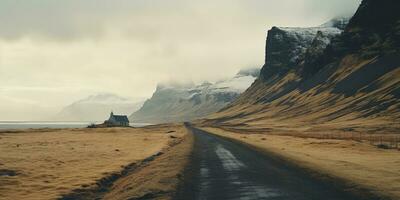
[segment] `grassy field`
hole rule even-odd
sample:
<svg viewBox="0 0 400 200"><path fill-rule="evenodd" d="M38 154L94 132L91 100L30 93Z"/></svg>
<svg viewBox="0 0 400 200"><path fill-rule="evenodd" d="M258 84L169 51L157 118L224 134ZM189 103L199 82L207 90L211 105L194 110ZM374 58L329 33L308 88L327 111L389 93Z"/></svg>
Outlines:
<svg viewBox="0 0 400 200"><path fill-rule="evenodd" d="M327 139L344 140L350 140L360 142L365 142L378 147L386 149L396 149L400 150L400 134L396 132L397 133L368 133L372 131L371 130L337 129L331 127L315 128L306 130L298 128L286 129L281 127L279 128L262 128L247 126L214 126L217 128L232 132L239 133L266 134L272 135L289 136L303 138Z"/></svg>
<svg viewBox="0 0 400 200"><path fill-rule="evenodd" d="M328 139L287 136L269 134L268 132L261 132L253 133L245 131L240 132L238 131L234 132L222 129L209 127L203 127L202 129L218 135L236 140L250 145L267 153L276 155L300 166L330 177L338 178L353 187L366 189L370 192L389 197L393 199L400 199L400 151L393 149L381 149L366 142L361 142L352 140L336 139Z"/></svg>
<svg viewBox="0 0 400 200"><path fill-rule="evenodd" d="M75 189L92 187L100 179L112 173L120 171L127 165L135 163L169 148L173 143L186 135L186 129L179 125L170 125L168 126L154 126L146 128L118 128L96 129L74 129L44 130L4 131L0 133L0 199L8 200L15 199L57 199Z"/></svg>
<svg viewBox="0 0 400 200"><path fill-rule="evenodd" d="M163 154L150 163L141 167L134 172L116 181L108 193L104 196L103 200L116 200L137 199L170 200L174 195L177 187L184 175L183 171L188 163L193 145L193 134L187 134L180 142L172 147L167 149L166 153Z"/></svg>

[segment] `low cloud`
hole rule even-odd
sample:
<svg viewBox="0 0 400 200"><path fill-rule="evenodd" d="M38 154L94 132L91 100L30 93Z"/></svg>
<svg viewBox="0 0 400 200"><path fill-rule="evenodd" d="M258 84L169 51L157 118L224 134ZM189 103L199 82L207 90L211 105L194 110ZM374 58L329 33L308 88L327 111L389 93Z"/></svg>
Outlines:
<svg viewBox="0 0 400 200"><path fill-rule="evenodd" d="M46 38L60 41L78 39L96 39L105 35L109 30L124 29L125 35L145 40L153 40L163 35L165 27L170 32L176 30L176 34L189 32L203 34L213 29L236 25L246 25L242 22L251 23L258 23L267 18L275 20L274 22L264 20L264 23L273 23L277 25L282 22L286 24L290 21L302 21L301 15L312 17L331 17L337 15L351 15L361 0L301 0L297 1L287 0L276 1L272 0L250 0L246 1L236 0L226 0L216 1L206 0L200 1L166 0L84 0L70 0L66 1L56 0L39 0L35 1L15 0L1 0L0 5L0 38L13 40L25 37ZM218 24L223 21L226 24Z"/></svg>

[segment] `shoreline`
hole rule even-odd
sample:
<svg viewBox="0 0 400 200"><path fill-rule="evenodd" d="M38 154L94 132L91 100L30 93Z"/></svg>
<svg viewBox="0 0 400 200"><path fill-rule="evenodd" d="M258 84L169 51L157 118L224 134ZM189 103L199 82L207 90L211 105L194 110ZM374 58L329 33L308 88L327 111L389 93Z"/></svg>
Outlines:
<svg viewBox="0 0 400 200"><path fill-rule="evenodd" d="M104 122L102 121L0 121L0 132L5 131L15 131L24 130L45 129L43 128L52 129L67 129L86 128L91 125L94 124L100 124ZM129 126L132 127L137 128L149 126L154 125L150 123L130 123Z"/></svg>

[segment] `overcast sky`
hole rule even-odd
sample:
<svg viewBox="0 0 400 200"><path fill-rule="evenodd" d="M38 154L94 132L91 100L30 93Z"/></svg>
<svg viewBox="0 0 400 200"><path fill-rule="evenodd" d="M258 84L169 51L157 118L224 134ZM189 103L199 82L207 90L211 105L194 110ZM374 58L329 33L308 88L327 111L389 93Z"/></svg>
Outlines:
<svg viewBox="0 0 400 200"><path fill-rule="evenodd" d="M19 0L0 0L0 120L34 120L49 119L63 107L77 100L93 94L109 92L134 99L140 97L150 97L158 83L172 81L213 81L232 76L241 68L263 66L266 31L273 26L315 26L323 23L333 17L343 15L350 15L354 13L361 0L192 0L37 0L33 1Z"/></svg>

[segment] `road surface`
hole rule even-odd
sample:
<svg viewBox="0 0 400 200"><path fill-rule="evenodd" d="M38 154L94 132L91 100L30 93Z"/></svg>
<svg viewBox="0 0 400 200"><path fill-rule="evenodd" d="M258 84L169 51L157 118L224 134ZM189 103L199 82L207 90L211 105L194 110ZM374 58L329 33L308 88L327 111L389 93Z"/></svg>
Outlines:
<svg viewBox="0 0 400 200"><path fill-rule="evenodd" d="M335 187L318 179L313 178L302 170L293 166L290 166L284 162L272 157L267 156L243 145L208 133L198 129L192 129L195 137L195 141L191 164L188 167L183 183L179 188L175 200L182 200L246 200L260 199L283 200L364 200L373 198L362 198L354 196L339 188L339 186Z"/></svg>

